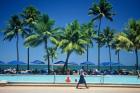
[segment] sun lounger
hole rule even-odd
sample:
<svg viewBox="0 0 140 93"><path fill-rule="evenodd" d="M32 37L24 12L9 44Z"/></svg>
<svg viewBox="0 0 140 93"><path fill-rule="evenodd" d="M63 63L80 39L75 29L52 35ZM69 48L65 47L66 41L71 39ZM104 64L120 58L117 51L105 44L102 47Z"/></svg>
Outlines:
<svg viewBox="0 0 140 93"><path fill-rule="evenodd" d="M21 74L27 74L31 73L31 70L27 70L23 71L20 71Z"/></svg>

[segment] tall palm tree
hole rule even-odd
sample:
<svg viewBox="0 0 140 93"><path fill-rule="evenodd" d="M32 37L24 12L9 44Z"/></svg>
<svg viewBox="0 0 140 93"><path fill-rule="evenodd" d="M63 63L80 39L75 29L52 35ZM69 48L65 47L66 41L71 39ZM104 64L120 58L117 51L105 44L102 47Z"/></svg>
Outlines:
<svg viewBox="0 0 140 93"><path fill-rule="evenodd" d="M89 9L89 13L88 14L92 16L93 16L93 17L92 21L99 20L98 37L100 34L100 30L102 18L104 17L109 20L112 21L114 20L112 18L114 14L112 11L112 5L106 0L100 0L98 4L94 3ZM100 69L100 42L98 42L98 69Z"/></svg>
<svg viewBox="0 0 140 93"><path fill-rule="evenodd" d="M120 33L115 34L113 39L112 42L112 48L116 50L115 51L117 55L118 59L118 63L120 64L120 51L123 49L127 51L129 51L129 50L133 45L133 43L128 39L126 34L122 32ZM120 65L119 64L118 69L120 69Z"/></svg>
<svg viewBox="0 0 140 93"><path fill-rule="evenodd" d="M88 40L89 38L89 44L88 42L86 49L87 47L86 52L87 50L87 56L86 61L89 61L89 47L92 46L93 46L93 38L95 37L96 33L93 28L93 22L90 21L89 23L85 24L84 23L81 27L81 29L85 37L87 37Z"/></svg>
<svg viewBox="0 0 140 93"><path fill-rule="evenodd" d="M111 60L112 62L111 57L111 50L112 42L114 35L114 30L109 27L106 27L103 32L105 43L105 44L109 49L108 54L109 52L109 56L110 66L110 70L112 70L111 65Z"/></svg>
<svg viewBox="0 0 140 93"><path fill-rule="evenodd" d="M136 57L136 69L137 71L139 67L138 66L139 63L137 62L139 61L138 58L138 51L140 48L140 20L137 21L133 19L129 20L129 21L126 28L125 29L125 33L127 34L127 38L132 42L133 42L133 47L130 49L134 50Z"/></svg>
<svg viewBox="0 0 140 93"><path fill-rule="evenodd" d="M15 15L10 18L12 19L10 19L7 27L4 31L4 37L5 35L4 40L9 40L10 41L14 38L16 38L16 45L17 59L17 63L18 61L19 63L19 35L22 31L22 25L23 25L21 20L20 19L17 15ZM16 69L17 74L19 70L18 62L17 64Z"/></svg>
<svg viewBox="0 0 140 93"><path fill-rule="evenodd" d="M115 35L113 39L112 46L111 45L112 49L115 49L115 54L117 55L117 59L119 65L120 63L120 51L122 48L120 45L121 43L119 39L118 40L119 36L117 34L116 37ZM120 64L118 67L118 71L120 68Z"/></svg>
<svg viewBox="0 0 140 93"><path fill-rule="evenodd" d="M51 40L54 44L54 42L58 42L57 41L53 36L58 29L53 27L55 22L53 21L55 20L50 19L48 15L42 15L39 19L37 23L35 25L35 33L32 34L25 39L25 44L28 46L37 46L43 43L45 47L45 49L47 53L48 68L48 74L50 74L50 59L49 55L50 56L48 48L49 47L48 44Z"/></svg>
<svg viewBox="0 0 140 93"><path fill-rule="evenodd" d="M22 37L25 38L31 34L32 32L33 34L33 26L38 19L38 18L40 14L40 13L37 9L32 6L29 6L25 8L22 13L21 16L23 20L24 24L24 29L22 33ZM28 46L27 48L27 64L28 62L27 66L27 70L29 70L29 66L30 56L30 50Z"/></svg>
<svg viewBox="0 0 140 93"><path fill-rule="evenodd" d="M27 25L28 24L30 27L32 23L33 25L35 21L36 22L38 19L40 15L40 13L36 8L32 6L29 6L25 8L21 14L21 15Z"/></svg>
<svg viewBox="0 0 140 93"><path fill-rule="evenodd" d="M63 73L67 70L68 66L68 62L69 58L72 53L73 52L77 52L75 53L81 54L85 52L85 50L86 46L89 42L85 36L83 35L81 29L80 31L80 26L77 20L75 20L70 24L68 24L64 30L62 35L61 38L60 43L59 41L59 46L62 50L62 53L67 53L66 59L65 62L63 69Z"/></svg>
<svg viewBox="0 0 140 93"><path fill-rule="evenodd" d="M49 58L51 59L52 63L52 72L53 70L53 65L54 59L58 58L57 57L57 54L56 53L57 47L50 47L48 48L49 54ZM46 62L47 60L47 58L48 54L47 54L45 55L44 56Z"/></svg>

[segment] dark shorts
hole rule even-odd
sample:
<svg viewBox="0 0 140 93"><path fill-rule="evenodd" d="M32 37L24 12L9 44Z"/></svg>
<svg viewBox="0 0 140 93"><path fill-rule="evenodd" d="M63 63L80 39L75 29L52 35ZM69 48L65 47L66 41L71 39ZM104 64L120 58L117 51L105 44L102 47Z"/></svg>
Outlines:
<svg viewBox="0 0 140 93"><path fill-rule="evenodd" d="M78 83L81 84L86 83L85 79L83 75L80 75L80 78Z"/></svg>

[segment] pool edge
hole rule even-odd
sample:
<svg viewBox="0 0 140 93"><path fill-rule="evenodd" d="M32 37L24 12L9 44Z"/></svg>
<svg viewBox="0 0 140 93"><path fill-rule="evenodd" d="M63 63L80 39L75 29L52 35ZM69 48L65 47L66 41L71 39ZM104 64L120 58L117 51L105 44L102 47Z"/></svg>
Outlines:
<svg viewBox="0 0 140 93"><path fill-rule="evenodd" d="M44 84L46 83L42 84L36 83L37 84L33 83L35 84L28 83L24 84L26 83L6 83L8 84L3 84L2 87L5 86L40 86L44 87L42 86L47 87L76 87L76 84L74 83L70 84L64 83L59 83L55 84L51 83ZM114 87L125 88L140 88L140 84L88 84L89 87L113 87L116 88Z"/></svg>

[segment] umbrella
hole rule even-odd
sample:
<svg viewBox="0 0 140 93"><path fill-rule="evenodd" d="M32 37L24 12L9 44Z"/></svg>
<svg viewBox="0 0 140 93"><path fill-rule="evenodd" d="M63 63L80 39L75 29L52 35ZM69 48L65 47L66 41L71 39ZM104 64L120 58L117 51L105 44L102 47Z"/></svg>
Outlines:
<svg viewBox="0 0 140 93"><path fill-rule="evenodd" d="M21 61L19 61L13 60L15 61L11 61L6 64L10 64L15 65L20 64L18 65L23 64L27 64Z"/></svg>
<svg viewBox="0 0 140 93"><path fill-rule="evenodd" d="M103 62L102 61L101 66L110 66L110 62ZM112 65L112 62L111 63Z"/></svg>
<svg viewBox="0 0 140 93"><path fill-rule="evenodd" d="M101 66L110 66L111 63L111 66L120 66L118 65L122 66L122 64L115 62L103 62L102 61Z"/></svg>
<svg viewBox="0 0 140 93"><path fill-rule="evenodd" d="M39 60L34 60L36 61L31 62L31 64L46 64L44 62Z"/></svg>
<svg viewBox="0 0 140 93"><path fill-rule="evenodd" d="M53 64L55 65L64 65L66 63L63 61L59 61L55 63ZM73 62L69 62L68 65L79 65L77 63Z"/></svg>
<svg viewBox="0 0 140 93"><path fill-rule="evenodd" d="M89 61L84 61L86 62L83 62L79 65L96 65L94 63Z"/></svg>
<svg viewBox="0 0 140 93"><path fill-rule="evenodd" d="M89 61L84 61L86 62L83 62L79 65L86 65L87 67L87 71L88 69L88 65L96 65L94 63Z"/></svg>
<svg viewBox="0 0 140 93"><path fill-rule="evenodd" d="M58 61L53 64L55 65L64 65L66 63L63 61Z"/></svg>
<svg viewBox="0 0 140 93"><path fill-rule="evenodd" d="M0 64L5 64L5 62L1 61L0 60Z"/></svg>
<svg viewBox="0 0 140 93"><path fill-rule="evenodd" d="M117 63L112 63L112 66L125 66L123 64L116 62Z"/></svg>

